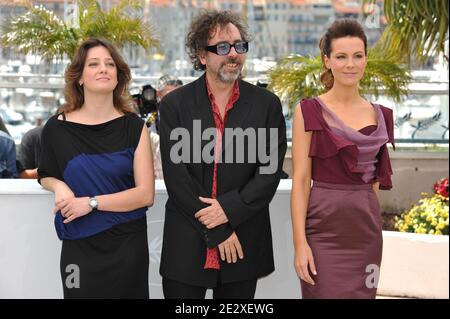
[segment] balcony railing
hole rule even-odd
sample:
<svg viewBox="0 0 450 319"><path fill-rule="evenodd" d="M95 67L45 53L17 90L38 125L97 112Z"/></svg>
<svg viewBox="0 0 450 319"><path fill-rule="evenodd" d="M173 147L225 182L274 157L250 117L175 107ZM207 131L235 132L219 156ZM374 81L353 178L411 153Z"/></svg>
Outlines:
<svg viewBox="0 0 450 319"><path fill-rule="evenodd" d="M397 103L382 94L378 99L368 97L371 101L393 108L395 120L395 134L397 143L430 144L448 144L449 140L449 109L448 82L424 81L410 84L411 93L402 103ZM60 75L45 75L0 73L0 113L4 119L9 116L4 114L6 109L18 112L22 114L24 121L9 122L9 126L17 143L20 143L20 139L26 129L30 129L40 117L44 120L49 117L61 101L63 97L64 78ZM159 77L153 76L134 76L131 86L141 86L145 84L155 84ZM287 133L289 139L291 136L291 119L286 104L284 109L286 115ZM184 84L196 79L193 77L185 77L181 79ZM246 78L248 82L256 83L259 78Z"/></svg>

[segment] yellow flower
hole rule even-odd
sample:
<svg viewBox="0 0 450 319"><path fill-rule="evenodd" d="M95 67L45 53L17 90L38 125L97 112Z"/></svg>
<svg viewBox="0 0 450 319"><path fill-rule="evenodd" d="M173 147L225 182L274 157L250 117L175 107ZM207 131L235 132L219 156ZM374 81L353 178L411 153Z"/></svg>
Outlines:
<svg viewBox="0 0 450 319"><path fill-rule="evenodd" d="M419 204L410 206L412 207L407 211L403 212L400 216L395 218L395 229L404 232L412 232L424 234L448 234L449 230L448 231L449 223L448 218L449 212L448 199L436 194L435 194L428 198L426 193L423 193L424 197L419 200Z"/></svg>

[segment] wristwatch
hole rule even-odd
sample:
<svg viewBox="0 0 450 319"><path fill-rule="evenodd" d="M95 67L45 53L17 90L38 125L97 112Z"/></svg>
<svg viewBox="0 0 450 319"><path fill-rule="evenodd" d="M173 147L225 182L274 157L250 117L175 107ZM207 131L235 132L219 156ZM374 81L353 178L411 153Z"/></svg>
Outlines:
<svg viewBox="0 0 450 319"><path fill-rule="evenodd" d="M96 210L98 207L98 202L96 198L94 197L89 197L88 203L89 205L92 209L92 210Z"/></svg>

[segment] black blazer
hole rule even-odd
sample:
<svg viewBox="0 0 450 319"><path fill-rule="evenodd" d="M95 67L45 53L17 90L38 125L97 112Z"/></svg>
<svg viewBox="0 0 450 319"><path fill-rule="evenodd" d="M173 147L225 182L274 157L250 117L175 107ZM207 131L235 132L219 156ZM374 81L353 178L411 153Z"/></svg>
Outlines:
<svg viewBox="0 0 450 319"><path fill-rule="evenodd" d="M243 163L219 163L217 169L217 199L229 219L228 223L209 230L194 217L196 212L207 206L198 199L199 196L211 197L214 163L194 163L192 159L194 151L197 156L213 138L199 143L200 136L194 132L194 120L201 120L201 130L215 127L212 110L204 75L197 80L175 90L163 98L160 110L160 145L164 178L169 197L166 206L160 273L163 277L193 285L205 287L214 287L217 282L217 270L203 269L206 258L206 247L215 247L226 239L235 231L243 248L244 259L230 264L220 261L220 278L223 283L254 279L270 274L274 269L271 229L269 215L269 206L278 186L287 145L285 123L279 98L267 90L239 80L240 97L229 112L225 128L275 128L278 136L270 149L267 141L267 154L277 152L275 174L261 174L259 167L268 165L255 160L252 164L246 156ZM170 158L171 149L181 145L179 140L170 140L172 130L180 127L184 128L190 133L190 143L189 147L191 160L187 163L173 163ZM223 159L233 144L230 139L223 139ZM249 147L248 139L241 141L247 155Z"/></svg>

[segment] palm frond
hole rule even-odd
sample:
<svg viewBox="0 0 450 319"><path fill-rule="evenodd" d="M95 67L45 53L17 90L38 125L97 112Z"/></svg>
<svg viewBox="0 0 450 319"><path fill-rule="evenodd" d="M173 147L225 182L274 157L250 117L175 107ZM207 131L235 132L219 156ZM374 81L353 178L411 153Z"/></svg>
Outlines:
<svg viewBox="0 0 450 319"><path fill-rule="evenodd" d="M68 25L62 21L52 12L41 6L33 6L29 3L25 4L27 12L20 16L12 18L3 25L0 31L0 40L2 45L15 48L16 50L26 54L32 52L39 54L48 59L55 57L62 58L65 54L71 59L80 43L90 37L100 37L110 41L119 48L129 44L149 49L154 47L159 48L159 43L155 36L153 30L148 23L143 21L141 3L137 0L123 0L108 11L104 11L97 0L78 0L78 21L73 25Z"/></svg>
<svg viewBox="0 0 450 319"><path fill-rule="evenodd" d="M449 6L449 1L445 0L422 0L418 1L404 0L384 0L384 11L388 24L379 42L383 50L387 53L402 58L408 63L415 57L419 62L424 63L428 57L440 54L445 52L445 42L448 37L449 23L449 18L448 14ZM363 0L363 3L375 3L377 0ZM448 62L448 56L446 58Z"/></svg>
<svg viewBox="0 0 450 319"><path fill-rule="evenodd" d="M269 73L269 83L268 88L275 92L282 100L287 102L291 109L302 99L319 95L326 90L320 82L320 75L323 70L322 64L320 56L310 57L306 57L299 55L287 57L279 61L275 67ZM398 101L407 96L408 92L408 84L412 81L407 66L399 63L395 56L391 56L383 54L378 47L369 50L368 55L368 62L364 76L360 83L361 94L373 94L376 98L382 93Z"/></svg>
<svg viewBox="0 0 450 319"><path fill-rule="evenodd" d="M119 48L129 44L140 46L146 49L160 46L154 35L154 32L148 23L143 21L142 13L142 8L140 2L135 0L126 0L122 1L116 6L109 11L103 11L96 0L83 0L84 11L80 13L80 26L84 38L93 37L101 37L107 39Z"/></svg>
<svg viewBox="0 0 450 319"><path fill-rule="evenodd" d="M2 25L0 38L1 44L7 47L12 47L19 52L26 54L30 52L40 54L46 59L50 59L54 57L61 58L70 52L70 48L77 40L77 33L72 30L60 19L51 11L49 11L42 6L34 6L27 4L28 10L24 15L6 22Z"/></svg>
<svg viewBox="0 0 450 319"><path fill-rule="evenodd" d="M408 86L411 82L412 79L407 65L400 63L395 55L389 55L382 51L377 47L368 50L368 62L364 76L360 83L360 87L362 94L373 94L377 98L381 94L391 97L394 101L399 102L409 94Z"/></svg>
<svg viewBox="0 0 450 319"><path fill-rule="evenodd" d="M294 106L300 99L307 97L319 95L324 90L320 83L320 77L322 66L320 56L314 57L306 57L299 55L292 55L280 60L274 68L269 71L269 83L268 88L273 91L279 96L281 100L286 101L290 106Z"/></svg>

